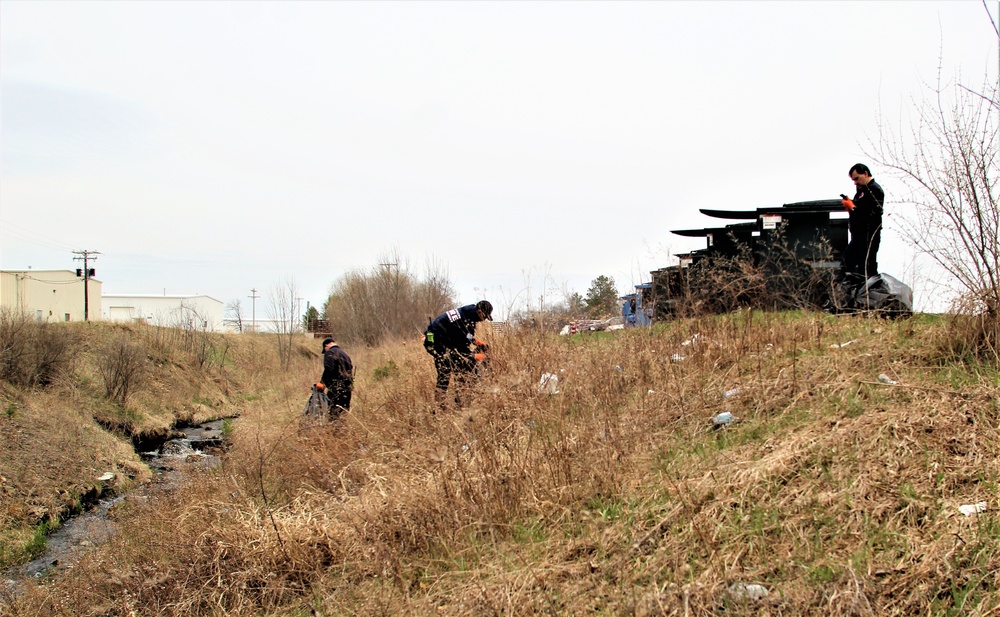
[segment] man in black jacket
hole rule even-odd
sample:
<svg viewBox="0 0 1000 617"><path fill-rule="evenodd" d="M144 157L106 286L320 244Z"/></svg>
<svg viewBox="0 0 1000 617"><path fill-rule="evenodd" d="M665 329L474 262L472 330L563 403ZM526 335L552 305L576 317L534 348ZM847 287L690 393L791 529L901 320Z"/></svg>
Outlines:
<svg viewBox="0 0 1000 617"><path fill-rule="evenodd" d="M324 370L320 382L316 383L316 388L321 391L325 390L329 406L330 417L334 418L344 411L349 410L353 386L353 364L348 354L341 349L334 339L329 337L323 340L324 364Z"/></svg>
<svg viewBox="0 0 1000 617"><path fill-rule="evenodd" d="M885 198L883 189L874 180L868 167L859 163L850 168L849 175L856 187L856 194L852 200L842 195L842 203L849 213L850 241L844 253L842 270L846 273L858 273L866 279L878 273L877 254L879 248L882 225L883 206Z"/></svg>
<svg viewBox="0 0 1000 617"><path fill-rule="evenodd" d="M486 320L492 321L492 306L490 302L483 300L476 304L472 304L449 310L431 321L424 335L425 350L433 357L437 374L435 400L440 406L444 403L452 373L456 373L456 379L463 381L474 370L476 359L474 353L469 347L475 343L475 328L477 323ZM460 402L457 396L455 402Z"/></svg>

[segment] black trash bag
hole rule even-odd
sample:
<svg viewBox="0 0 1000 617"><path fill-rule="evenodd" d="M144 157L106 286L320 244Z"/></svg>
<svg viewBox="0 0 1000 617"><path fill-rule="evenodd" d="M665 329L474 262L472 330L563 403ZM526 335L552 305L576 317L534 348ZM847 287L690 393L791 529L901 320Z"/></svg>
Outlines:
<svg viewBox="0 0 1000 617"><path fill-rule="evenodd" d="M897 279L885 273L877 274L865 280L859 275L851 273L846 276L842 284L842 289L845 308L851 310L879 312L891 316L905 317L911 315L913 311L913 296L911 288Z"/></svg>
<svg viewBox="0 0 1000 617"><path fill-rule="evenodd" d="M319 390L313 384L311 394L304 408L304 415L310 417L318 419L322 419L326 418L329 412L329 405L327 397L324 392Z"/></svg>

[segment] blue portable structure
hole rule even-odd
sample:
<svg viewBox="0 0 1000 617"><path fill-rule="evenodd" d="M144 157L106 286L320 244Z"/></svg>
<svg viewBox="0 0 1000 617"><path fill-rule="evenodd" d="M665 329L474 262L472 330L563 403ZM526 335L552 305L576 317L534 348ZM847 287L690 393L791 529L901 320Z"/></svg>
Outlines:
<svg viewBox="0 0 1000 617"><path fill-rule="evenodd" d="M652 290L653 284L650 282L641 284L635 286L636 292L619 297L622 309L623 324L625 328L651 325L653 318Z"/></svg>

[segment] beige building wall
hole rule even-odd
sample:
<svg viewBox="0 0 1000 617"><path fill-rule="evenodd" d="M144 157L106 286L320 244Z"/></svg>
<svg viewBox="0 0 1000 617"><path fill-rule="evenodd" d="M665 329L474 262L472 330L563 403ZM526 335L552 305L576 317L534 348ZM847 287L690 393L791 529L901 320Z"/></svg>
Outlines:
<svg viewBox="0 0 1000 617"><path fill-rule="evenodd" d="M103 305L103 319L109 321L132 322L141 322L160 326L190 328L198 330L223 331L224 304L220 301L206 295L175 295L105 294L102 299Z"/></svg>
<svg viewBox="0 0 1000 617"><path fill-rule="evenodd" d="M54 322L84 321L84 279L76 276L76 272L69 270L2 270L0 274L0 307L10 310L23 312L36 320ZM101 281L91 278L87 286L89 303L88 310L90 321L101 320L102 306L101 295L102 285Z"/></svg>

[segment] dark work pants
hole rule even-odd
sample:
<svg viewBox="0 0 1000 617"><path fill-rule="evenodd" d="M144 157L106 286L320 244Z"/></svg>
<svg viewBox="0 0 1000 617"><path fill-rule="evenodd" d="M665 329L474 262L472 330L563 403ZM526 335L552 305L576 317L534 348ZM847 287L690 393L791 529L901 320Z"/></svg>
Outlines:
<svg viewBox="0 0 1000 617"><path fill-rule="evenodd" d="M880 243L881 227L860 229L858 233L851 232L851 239L844 253L843 272L852 272L862 275L866 279L878 273L877 255Z"/></svg>
<svg viewBox="0 0 1000 617"><path fill-rule="evenodd" d="M352 393L352 383L348 382L335 382L327 387L326 391L329 408L329 412L331 419L337 416L342 412L350 409L350 405Z"/></svg>
<svg viewBox="0 0 1000 617"><path fill-rule="evenodd" d="M454 350L436 347L429 347L428 351L434 359L437 375L435 395L435 400L440 404L444 402L452 374L455 374L456 381L463 385L467 376L472 373L475 362L473 358ZM458 396L455 401L458 402Z"/></svg>

